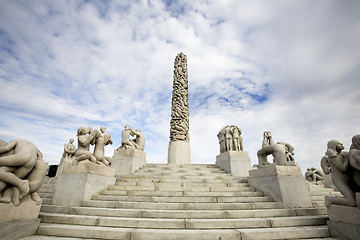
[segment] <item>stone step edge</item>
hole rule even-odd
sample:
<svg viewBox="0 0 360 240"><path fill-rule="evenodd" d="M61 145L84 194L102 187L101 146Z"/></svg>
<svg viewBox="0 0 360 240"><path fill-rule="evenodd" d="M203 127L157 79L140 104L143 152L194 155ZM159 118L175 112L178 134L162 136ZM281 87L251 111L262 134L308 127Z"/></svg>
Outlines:
<svg viewBox="0 0 360 240"><path fill-rule="evenodd" d="M257 218L253 217L249 218L217 219L186 219L184 218L180 219L146 218L136 218L114 217L79 215L55 213L41 213L39 216L43 223L50 223L69 224L88 226L118 227L127 228L158 229L228 229L271 228L273 229L285 227L316 226L326 225L328 218L327 216L303 216L281 217L271 217Z"/></svg>
<svg viewBox="0 0 360 240"><path fill-rule="evenodd" d="M274 233L269 228L261 229L205 229L198 230L196 229L192 230L186 229L144 229L126 228L104 227L94 227L73 225L61 224L41 224L38 231L38 234L43 235L51 235L58 234L58 236L69 237L74 237L98 239L113 239L134 240L145 239L149 240L156 239L182 239L195 240L199 239L216 240L224 238L225 239L252 239L245 236L252 232L247 230L259 231L266 235L269 233ZM323 226L319 226L315 227L292 227L277 229L284 232L305 231L314 231L318 230L323 232L327 230L327 227ZM310 236L310 238L314 238L319 237L316 235L314 236ZM325 233L323 237L327 237L330 235ZM266 238L257 238L261 240ZM294 240L299 238L290 238ZM107 235L103 235L106 231ZM272 238L276 240L280 238ZM265 239L271 239L270 237Z"/></svg>

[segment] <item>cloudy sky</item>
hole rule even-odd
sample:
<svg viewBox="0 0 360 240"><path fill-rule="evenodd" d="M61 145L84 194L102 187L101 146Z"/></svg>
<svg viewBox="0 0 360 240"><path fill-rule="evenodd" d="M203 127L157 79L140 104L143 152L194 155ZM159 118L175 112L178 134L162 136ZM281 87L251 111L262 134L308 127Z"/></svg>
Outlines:
<svg viewBox="0 0 360 240"><path fill-rule="evenodd" d="M44 154L45 160L52 164L59 163L64 145L71 138L76 138L76 132L79 126L98 128L105 125L115 144L107 147L107 155L112 156L114 149L120 146L122 129L126 123L135 129L141 129L147 139L145 148L148 163L166 163L169 138L173 67L175 56L180 52L186 53L188 60L190 118L190 139L193 163L214 163L219 151L217 132L227 124L240 126L243 133L245 151L249 152L252 164L257 163L256 151L260 149L264 131L271 131L275 140L291 143L295 148L295 158L304 171L307 167L318 166L328 140L335 139L342 141L348 150L352 135L360 134L360 1L321 0L243 1L236 0L208 1L125 1L35 1L1 0L0 5L0 89L1 97L0 138L6 141L14 139L25 139L35 143Z"/></svg>

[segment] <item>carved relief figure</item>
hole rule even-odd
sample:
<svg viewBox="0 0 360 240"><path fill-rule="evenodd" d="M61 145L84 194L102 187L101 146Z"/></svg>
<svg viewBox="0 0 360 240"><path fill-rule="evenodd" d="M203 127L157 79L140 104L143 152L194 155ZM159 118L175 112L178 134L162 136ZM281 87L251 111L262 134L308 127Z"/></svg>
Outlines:
<svg viewBox="0 0 360 240"><path fill-rule="evenodd" d="M172 101L172 108L170 126L170 141L184 141L189 142L189 115L188 92L188 84L187 61L187 57L183 53L179 53L176 57L174 64L173 88Z"/></svg>
<svg viewBox="0 0 360 240"><path fill-rule="evenodd" d="M273 163L277 165L288 165L286 166L296 165L296 164L293 157L294 153L293 152L294 149L290 144L286 143L275 143L270 132L266 131L264 134L263 140L262 147L257 153L258 159L258 167L260 168L271 164L267 161L267 156L271 154L273 157Z"/></svg>
<svg viewBox="0 0 360 240"><path fill-rule="evenodd" d="M241 129L234 125L229 126L229 124L221 129L217 135L218 139L219 139L220 149L220 153L223 153L227 151L243 151L243 139L241 135Z"/></svg>
<svg viewBox="0 0 360 240"><path fill-rule="evenodd" d="M48 169L48 164L43 161L42 154L34 144L24 140L14 140L8 143L1 141L0 152L0 202L7 203L13 202L15 206L19 205L22 198L28 194L30 194L32 200L33 200L40 204L41 200L36 192L40 187Z"/></svg>

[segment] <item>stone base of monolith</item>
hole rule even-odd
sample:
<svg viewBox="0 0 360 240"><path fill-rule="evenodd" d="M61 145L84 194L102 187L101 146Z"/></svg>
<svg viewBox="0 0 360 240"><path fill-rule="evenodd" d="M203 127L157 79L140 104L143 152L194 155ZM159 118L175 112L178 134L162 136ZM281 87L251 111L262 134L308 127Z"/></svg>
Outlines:
<svg viewBox="0 0 360 240"><path fill-rule="evenodd" d="M88 161L80 162L78 166L74 166L68 162L63 162L62 168L62 172L57 174L58 178L56 184L52 202L54 204L61 205L80 206L83 201L91 199L92 195L101 190L111 185L115 184L116 180L115 175L115 169L107 166L104 166L92 163Z"/></svg>
<svg viewBox="0 0 360 240"><path fill-rule="evenodd" d="M312 207L312 202L311 200L309 186L305 179L302 175L300 167L296 166L280 166L273 164L268 166L257 169L249 170L249 185L254 187L259 190L263 191L264 193L269 195L276 201L283 202L286 207L291 208L308 208Z"/></svg>
<svg viewBox="0 0 360 240"><path fill-rule="evenodd" d="M146 165L146 153L143 151L133 148L127 148L121 147L123 148L119 148L114 151L114 155L112 158L112 162L111 167L115 169L115 175L124 175L132 173L139 169L145 165Z"/></svg>
<svg viewBox="0 0 360 240"><path fill-rule="evenodd" d="M10 240L19 239L35 235L39 227L41 218L33 218L35 219L30 219L18 221L14 221L5 223L0 223L0 236L1 240Z"/></svg>
<svg viewBox="0 0 360 240"><path fill-rule="evenodd" d="M337 205L332 204L328 211L328 215L330 220L327 224L330 231L331 236L337 238L347 240L360 240L360 209L356 207L352 207Z"/></svg>
<svg viewBox="0 0 360 240"><path fill-rule="evenodd" d="M168 154L168 164L191 164L191 159L190 144L189 142L181 141L172 141L169 143Z"/></svg>
<svg viewBox="0 0 360 240"><path fill-rule="evenodd" d="M246 177L249 176L249 171L251 168L251 162L247 152L237 151L228 151L216 156L216 165L222 170L228 173L230 173L234 176L242 177Z"/></svg>

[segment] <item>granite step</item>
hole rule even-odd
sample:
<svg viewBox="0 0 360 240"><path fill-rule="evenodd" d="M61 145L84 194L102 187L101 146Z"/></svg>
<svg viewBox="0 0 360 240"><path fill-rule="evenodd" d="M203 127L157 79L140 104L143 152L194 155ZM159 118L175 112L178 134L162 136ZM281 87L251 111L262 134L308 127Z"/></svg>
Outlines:
<svg viewBox="0 0 360 240"><path fill-rule="evenodd" d="M260 239L258 240L277 239L292 239L307 238L305 239L312 238L325 238L330 237L329 231L326 225L322 226L313 226L295 227L273 228L269 231L268 229L241 229L241 240L253 240Z"/></svg>
<svg viewBox="0 0 360 240"><path fill-rule="evenodd" d="M41 209L41 213L58 213L69 214L90 215L97 216L120 217L128 217L133 218L137 217L142 218L178 218L187 219L185 218L198 219L202 218L209 219L219 219L246 218L255 217L253 218L270 217L286 217L299 215L300 217L301 212L298 212L294 209L268 209L246 210L164 210L142 209L115 209L111 208L89 207L75 207L52 205L44 205Z"/></svg>
<svg viewBox="0 0 360 240"><path fill-rule="evenodd" d="M128 209L145 209L168 210L172 209L177 210L240 210L263 209L275 209L284 208L284 204L280 202L272 202L237 203L214 203L212 204L207 202L203 203L190 203L186 202L180 203L156 202L140 202L122 201L124 202L116 201L106 201L91 200L82 202L82 206L89 207L117 208Z"/></svg>

